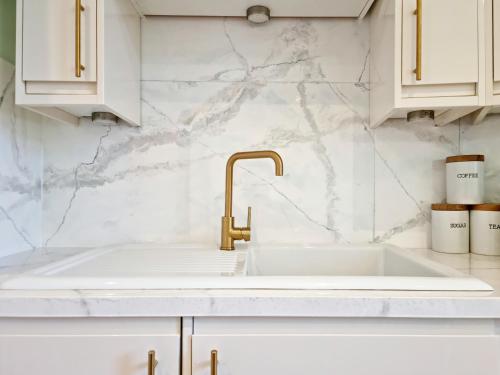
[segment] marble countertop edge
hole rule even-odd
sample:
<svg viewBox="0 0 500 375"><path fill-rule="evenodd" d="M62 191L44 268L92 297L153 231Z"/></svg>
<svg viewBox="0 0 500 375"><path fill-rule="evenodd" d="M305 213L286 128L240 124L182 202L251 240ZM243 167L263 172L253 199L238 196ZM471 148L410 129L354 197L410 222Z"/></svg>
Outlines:
<svg viewBox="0 0 500 375"><path fill-rule="evenodd" d="M390 296L387 290L385 297L378 292L351 295L359 291L346 291L325 293L321 291L268 291L242 290L237 293L228 293L222 290L196 291L126 291L108 293L104 291L73 291L5 291L0 294L0 317L47 317L159 317L182 316L240 316L253 317L258 316L301 317L380 317L417 318L500 318L500 298L492 298L485 296L439 296L416 294L404 296Z"/></svg>

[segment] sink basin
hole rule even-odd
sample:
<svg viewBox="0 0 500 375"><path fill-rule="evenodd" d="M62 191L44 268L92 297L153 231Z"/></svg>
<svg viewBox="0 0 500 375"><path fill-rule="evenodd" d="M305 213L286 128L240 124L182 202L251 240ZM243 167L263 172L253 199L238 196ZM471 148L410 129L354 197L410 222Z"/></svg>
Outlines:
<svg viewBox="0 0 500 375"><path fill-rule="evenodd" d="M254 250L249 253L248 269L247 274L258 276L331 276L382 277L387 276L410 277L441 277L445 275L452 276L436 264L417 257L413 257L408 254L398 250L383 248L376 249L372 248L360 248L354 249L344 248L335 250L323 249L290 249Z"/></svg>
<svg viewBox="0 0 500 375"><path fill-rule="evenodd" d="M1 289L291 289L358 290L487 291L493 290L488 284L443 265L415 255L409 251L391 246L354 246L323 248L259 248L242 251L225 252L207 248L140 245L123 246L95 249L5 280L0 285Z"/></svg>

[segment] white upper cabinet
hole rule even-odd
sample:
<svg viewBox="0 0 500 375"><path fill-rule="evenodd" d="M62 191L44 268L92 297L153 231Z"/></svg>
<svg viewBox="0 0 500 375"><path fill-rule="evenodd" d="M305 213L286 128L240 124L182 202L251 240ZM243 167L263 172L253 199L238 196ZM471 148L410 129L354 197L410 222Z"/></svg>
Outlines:
<svg viewBox="0 0 500 375"><path fill-rule="evenodd" d="M500 0L493 0L491 7L493 14L493 43L494 41L493 50L493 58L494 66L493 73L495 82L500 82Z"/></svg>
<svg viewBox="0 0 500 375"><path fill-rule="evenodd" d="M411 0L403 0L402 19L402 85L432 85L466 83L477 84L479 77L478 53L478 0L421 0L421 46L417 45L418 36L417 31L416 0ZM421 80L416 80L417 51L420 47L421 51Z"/></svg>
<svg viewBox="0 0 500 375"><path fill-rule="evenodd" d="M500 0L485 0L486 4L486 18L487 22L485 24L487 47L486 48L486 64L487 86L486 108L482 113L477 120L480 120L487 112L499 112L500 102Z"/></svg>
<svg viewBox="0 0 500 375"><path fill-rule="evenodd" d="M484 104L484 34L482 30L484 22L484 0L377 0L371 14L371 65L370 122L372 127L378 126L388 118L405 118L408 112L421 109L435 111L436 124L443 125L475 110Z"/></svg>
<svg viewBox="0 0 500 375"><path fill-rule="evenodd" d="M16 104L20 105L58 120L75 124L83 117L90 117L95 112L109 112L131 125L140 125L140 17L131 0L17 0L16 73Z"/></svg>
<svg viewBox="0 0 500 375"><path fill-rule="evenodd" d="M96 20L97 13L96 0L84 0L85 5L80 17L81 41L80 47L81 55L81 63L84 67L79 78L75 71L75 53L77 49L75 42L76 25L75 18L75 1L63 0L51 0L47 1L33 0L23 0L23 39L22 50L23 54L22 77L25 81L95 82L97 78L97 54L96 33L97 29Z"/></svg>
<svg viewBox="0 0 500 375"><path fill-rule="evenodd" d="M271 12L271 17L363 17L369 9L374 0L315 0L312 2L308 0L264 0L260 1L248 0L212 0L208 2L204 0L133 0L141 13L145 15L166 15L189 16L227 16L242 17L246 16L246 9L251 6L256 5L260 5L268 7Z"/></svg>

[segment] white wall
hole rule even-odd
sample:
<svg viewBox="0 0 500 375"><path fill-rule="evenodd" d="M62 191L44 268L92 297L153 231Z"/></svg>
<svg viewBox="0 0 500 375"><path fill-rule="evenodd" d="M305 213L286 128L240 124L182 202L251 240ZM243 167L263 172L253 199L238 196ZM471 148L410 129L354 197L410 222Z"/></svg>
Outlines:
<svg viewBox="0 0 500 375"><path fill-rule="evenodd" d="M135 241L188 242L218 243L224 200L224 167L229 154L243 150L274 149L283 156L285 169L284 177L274 177L271 161L238 161L235 178L234 207L237 223L244 224L247 204L253 206L253 242L261 244L282 243L301 244L387 241L410 247L428 246L429 240L429 206L444 199L444 157L462 152L486 153L488 172L487 188L489 198L500 201L498 150L500 131L493 116L477 127L461 124L442 127L409 125L404 121L391 121L376 130L367 129L368 107L369 36L366 22L354 20L272 20L268 25L254 26L243 20L172 18L155 17L143 20L143 43L142 128L71 126L52 123L43 125L43 199L41 243L47 246L86 246Z"/></svg>

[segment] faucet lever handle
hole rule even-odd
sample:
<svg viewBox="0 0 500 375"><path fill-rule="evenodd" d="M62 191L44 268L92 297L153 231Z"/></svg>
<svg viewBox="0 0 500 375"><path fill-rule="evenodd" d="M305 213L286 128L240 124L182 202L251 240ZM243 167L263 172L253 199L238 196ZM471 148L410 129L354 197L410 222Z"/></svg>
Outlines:
<svg viewBox="0 0 500 375"><path fill-rule="evenodd" d="M250 206L248 207L247 224L247 228L250 229L251 227L251 212L252 210Z"/></svg>

